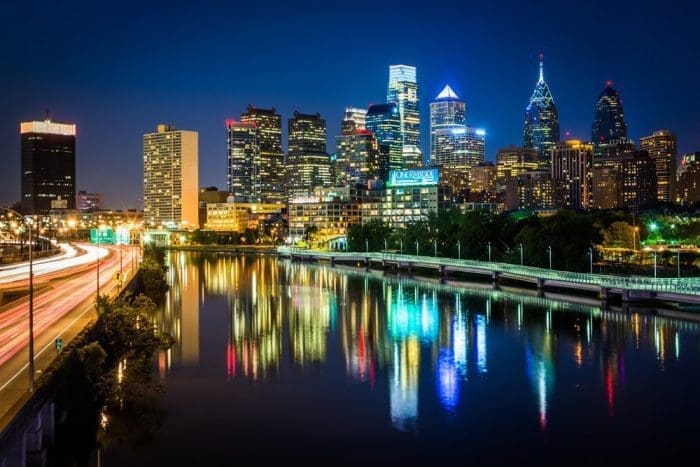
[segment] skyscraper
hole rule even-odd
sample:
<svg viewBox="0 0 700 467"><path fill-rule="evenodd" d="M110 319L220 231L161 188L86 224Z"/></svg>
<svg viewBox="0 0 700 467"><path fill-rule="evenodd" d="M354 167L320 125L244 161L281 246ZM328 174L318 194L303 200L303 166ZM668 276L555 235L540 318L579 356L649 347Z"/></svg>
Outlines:
<svg viewBox="0 0 700 467"><path fill-rule="evenodd" d="M162 225L168 228L192 228L198 226L198 132L178 130L172 125L159 124L155 133L145 134L143 138L144 178L144 221L146 226L153 227Z"/></svg>
<svg viewBox="0 0 700 467"><path fill-rule="evenodd" d="M75 209L76 191L75 177L76 173L75 153L76 145L76 124L53 122L47 118L43 121L32 121L20 123L21 145L21 187L22 197L21 201L22 209L25 214L46 214L52 209Z"/></svg>
<svg viewBox="0 0 700 467"><path fill-rule="evenodd" d="M270 109L264 109L248 106L246 112L241 114L241 122L254 124L258 131L259 161L257 175L259 187L259 195L264 203L284 203L286 198L284 168L284 154L282 148L282 134L281 117L274 107Z"/></svg>
<svg viewBox="0 0 700 467"><path fill-rule="evenodd" d="M258 202L261 189L260 178L261 163L259 137L259 131L254 122L241 122L227 121L227 139L228 157L227 184L229 194L240 202Z"/></svg>
<svg viewBox="0 0 700 467"><path fill-rule="evenodd" d="M543 67L543 55L540 53L539 74L539 78L525 112L525 117L523 131L524 143L524 147L535 149L544 163L549 162L551 148L559 141L560 133L558 116L558 112L548 85L544 80Z"/></svg>
<svg viewBox="0 0 700 467"><path fill-rule="evenodd" d="M402 168L402 147L401 124L398 107L395 103L370 105L366 115L366 129L373 133L381 147L382 156L387 159L385 163L379 164L387 166L387 170L382 170L382 178L386 178L388 174L388 170L398 170Z"/></svg>
<svg viewBox="0 0 700 467"><path fill-rule="evenodd" d="M300 113L296 110L293 117L288 122L288 157L287 161L288 187L292 195L308 193L315 187L327 187L331 185L331 171L330 158L326 151L326 122L318 113L312 115Z"/></svg>
<svg viewBox="0 0 700 467"><path fill-rule="evenodd" d="M404 65L391 65L389 71L389 80L387 92L387 102L397 104L400 119L402 143L402 168L417 167L423 165L422 156L420 148L420 124L418 90L415 67Z"/></svg>
<svg viewBox="0 0 700 467"><path fill-rule="evenodd" d="M650 136L640 138L640 149L645 150L654 161L657 180L657 200L664 202L673 202L673 198L675 191L675 185L677 166L676 155L677 157L677 143L676 136L668 130L657 130Z"/></svg>
<svg viewBox="0 0 700 467"><path fill-rule="evenodd" d="M568 140L556 144L552 150L551 171L555 194L554 199L556 206L575 210L590 209L592 202L592 192L593 144L576 140Z"/></svg>
<svg viewBox="0 0 700 467"><path fill-rule="evenodd" d="M353 128L358 130L362 130L366 129L366 117L367 111L366 109L351 107L346 107L344 116L343 123L351 121L353 122Z"/></svg>
<svg viewBox="0 0 700 467"><path fill-rule="evenodd" d="M680 166L678 172L678 178L676 186L676 202L683 204L697 203L700 199L700 152L686 153L681 160Z"/></svg>
<svg viewBox="0 0 700 467"><path fill-rule="evenodd" d="M466 104L458 99L459 98L449 85L446 85L444 89L439 93L434 102L430 103L430 165L436 165L438 159L445 159L447 153L454 151L453 147L450 143L449 135L456 133L460 133L466 127Z"/></svg>
<svg viewBox="0 0 700 467"><path fill-rule="evenodd" d="M367 180L378 179L380 175L380 162L381 153L377 139L371 131L365 129L345 128L342 135L336 136L336 152L335 169L336 184L340 186L347 186L366 185Z"/></svg>
<svg viewBox="0 0 700 467"><path fill-rule="evenodd" d="M592 127L592 141L594 145L596 157L606 153L606 146L610 141L619 140L627 137L627 126L624 119L624 114L622 102L618 91L612 88L612 83L608 81L605 88L600 94L596 103L593 126Z"/></svg>

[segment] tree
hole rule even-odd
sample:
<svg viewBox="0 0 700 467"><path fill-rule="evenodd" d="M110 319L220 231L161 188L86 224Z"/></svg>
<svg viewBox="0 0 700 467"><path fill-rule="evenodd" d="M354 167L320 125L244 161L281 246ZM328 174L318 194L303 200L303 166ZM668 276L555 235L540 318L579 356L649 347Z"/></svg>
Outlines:
<svg viewBox="0 0 700 467"><path fill-rule="evenodd" d="M607 247L621 248L634 249L635 234L632 226L626 222L616 221L611 224L607 229L603 230L603 245Z"/></svg>

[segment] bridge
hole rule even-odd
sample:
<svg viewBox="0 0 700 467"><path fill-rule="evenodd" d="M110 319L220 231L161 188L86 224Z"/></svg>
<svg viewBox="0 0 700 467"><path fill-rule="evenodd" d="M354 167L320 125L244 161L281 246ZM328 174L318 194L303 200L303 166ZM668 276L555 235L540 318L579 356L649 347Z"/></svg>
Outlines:
<svg viewBox="0 0 700 467"><path fill-rule="evenodd" d="M489 279L497 286L499 282L506 280L536 286L538 290L551 289L559 289L574 292L597 293L602 301L611 300L618 297L623 303L657 301L700 304L700 277L672 278L656 278L636 276L632 277L571 272L496 262L488 262L438 257L409 255L384 252L346 252L307 250L292 247L280 247L277 251L278 256L303 261L359 265L369 268L378 268L397 271L405 270L410 274L416 269L436 270L440 278L444 278L450 273L460 273L479 276Z"/></svg>

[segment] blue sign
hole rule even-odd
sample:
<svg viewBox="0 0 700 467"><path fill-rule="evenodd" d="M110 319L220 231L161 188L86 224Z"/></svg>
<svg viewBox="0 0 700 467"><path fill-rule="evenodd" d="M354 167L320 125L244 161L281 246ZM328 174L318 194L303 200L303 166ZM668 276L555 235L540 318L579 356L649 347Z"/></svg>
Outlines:
<svg viewBox="0 0 700 467"><path fill-rule="evenodd" d="M439 180L439 168L426 168L424 169L400 170L394 170L389 172L389 179L387 185L391 187L430 186L434 186L438 184Z"/></svg>

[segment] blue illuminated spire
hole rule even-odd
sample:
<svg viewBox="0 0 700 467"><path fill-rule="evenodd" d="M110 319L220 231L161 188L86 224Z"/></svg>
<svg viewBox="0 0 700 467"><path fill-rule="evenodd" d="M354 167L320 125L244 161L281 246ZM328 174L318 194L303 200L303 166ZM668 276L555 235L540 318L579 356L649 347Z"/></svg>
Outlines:
<svg viewBox="0 0 700 467"><path fill-rule="evenodd" d="M525 113L525 118L523 131L524 143L524 147L529 148L536 149L543 161L549 160L549 151L554 144L559 141L559 129L558 112L552 95L547 83L544 79L543 54L539 54L539 76Z"/></svg>

